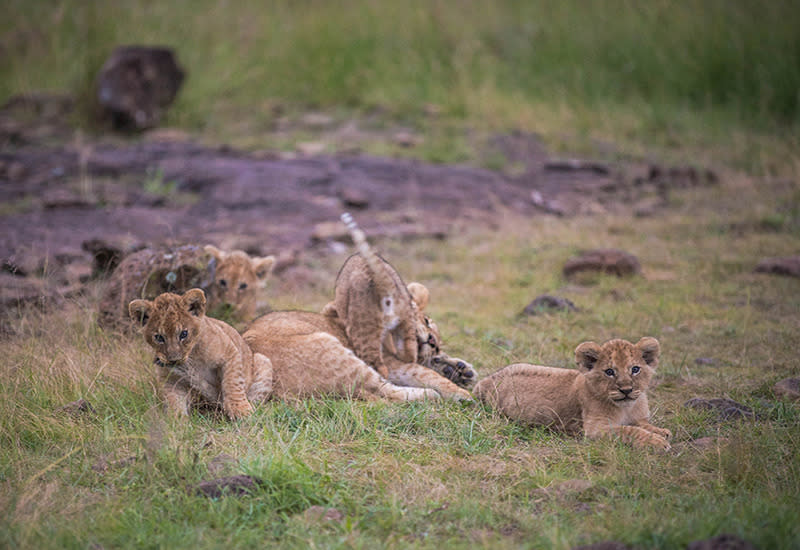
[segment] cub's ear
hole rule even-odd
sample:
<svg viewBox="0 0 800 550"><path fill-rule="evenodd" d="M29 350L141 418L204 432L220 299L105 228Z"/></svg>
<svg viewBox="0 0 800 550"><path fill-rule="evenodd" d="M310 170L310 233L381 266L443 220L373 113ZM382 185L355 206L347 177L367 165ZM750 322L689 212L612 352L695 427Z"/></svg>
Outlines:
<svg viewBox="0 0 800 550"><path fill-rule="evenodd" d="M275 263L275 257L271 255L266 257L260 258L256 257L251 259L251 264L255 272L258 279L264 281L270 273Z"/></svg>
<svg viewBox="0 0 800 550"><path fill-rule="evenodd" d="M218 262L222 262L227 256L227 253L224 252L212 245L207 245L204 247L204 251L214 257Z"/></svg>
<svg viewBox="0 0 800 550"><path fill-rule="evenodd" d="M182 299L185 309L191 314L198 317L202 317L205 315L206 305L206 298L202 289L194 288L183 294Z"/></svg>
<svg viewBox="0 0 800 550"><path fill-rule="evenodd" d="M407 288L418 308L420 312L424 311L429 302L430 294L428 289L423 284L416 282L412 282L407 285Z"/></svg>
<svg viewBox="0 0 800 550"><path fill-rule="evenodd" d="M658 365L658 360L660 353L660 344L655 338L649 337L643 337L637 342L636 346L641 351L644 361L652 368L656 368Z"/></svg>
<svg viewBox="0 0 800 550"><path fill-rule="evenodd" d="M128 308L130 318L136 323L144 327L148 323L152 306L152 302L141 299L137 299L130 302Z"/></svg>
<svg viewBox="0 0 800 550"><path fill-rule="evenodd" d="M591 371L600 357L601 353L601 348L596 342L591 341L580 344L575 350L575 357L578 368L586 372Z"/></svg>

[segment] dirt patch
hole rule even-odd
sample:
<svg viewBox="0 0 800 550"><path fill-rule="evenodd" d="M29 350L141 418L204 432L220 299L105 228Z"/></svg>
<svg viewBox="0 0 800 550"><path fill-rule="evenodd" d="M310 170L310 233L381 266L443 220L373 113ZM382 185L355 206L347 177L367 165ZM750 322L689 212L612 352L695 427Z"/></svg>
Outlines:
<svg viewBox="0 0 800 550"><path fill-rule="evenodd" d="M661 204L669 188L715 182L716 178L698 176L696 172L606 164L592 161L550 158L535 136L523 134L500 136L489 145L522 167L515 175L475 167L431 164L407 159L381 158L357 154L307 156L247 153L224 147L208 147L188 141L149 140L42 145L27 134L23 138L1 140L0 161L0 255L5 271L18 276L47 276L50 286L63 291L87 280L94 268L89 243L100 241L122 251L166 243L211 243L223 248L239 248L256 255L295 253L343 237L343 231L329 229L343 211L351 210L371 238L443 238L460 227L477 224L489 227L506 214L567 216L595 212L629 211L632 203ZM16 289L4 289L2 302L7 306L26 297Z"/></svg>

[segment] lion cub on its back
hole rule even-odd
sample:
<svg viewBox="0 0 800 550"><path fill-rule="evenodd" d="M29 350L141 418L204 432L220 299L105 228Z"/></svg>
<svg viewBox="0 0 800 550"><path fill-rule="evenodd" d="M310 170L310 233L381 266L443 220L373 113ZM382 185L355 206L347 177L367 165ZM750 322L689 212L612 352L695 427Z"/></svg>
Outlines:
<svg viewBox="0 0 800 550"><path fill-rule="evenodd" d="M140 299L129 302L129 313L134 322L141 325L145 340L155 351L155 363L164 386L165 395L169 409L180 414L188 414L190 405L200 402L221 406L228 417L234 420L249 415L253 409L251 402L258 402L268 398L272 389L272 364L268 358L258 353L254 354L242 337L233 327L221 321L205 316L206 300L204 292L196 287L182 295L163 293L151 301Z"/></svg>
<svg viewBox="0 0 800 550"><path fill-rule="evenodd" d="M338 318L343 323L347 337L357 357L373 367L384 377L388 377L388 370L383 358L383 345L403 362L416 364L418 351L417 324L420 315L408 289L395 269L371 249L364 234L349 214L345 213L340 217L350 231L358 253L348 258L337 276L334 301L325 306L322 311L324 315Z"/></svg>
<svg viewBox="0 0 800 550"><path fill-rule="evenodd" d="M476 397L513 419L530 424L551 426L570 432L580 432L581 427L588 438L595 438L607 435L618 435L624 441L642 447L669 448L670 431L649 424L649 408L646 394L652 374L657 366L660 349L658 341L651 337L644 337L635 344L619 339L610 340L601 346L593 342L585 342L576 347L575 354L578 370L523 364L511 364L479 382L475 389Z"/></svg>

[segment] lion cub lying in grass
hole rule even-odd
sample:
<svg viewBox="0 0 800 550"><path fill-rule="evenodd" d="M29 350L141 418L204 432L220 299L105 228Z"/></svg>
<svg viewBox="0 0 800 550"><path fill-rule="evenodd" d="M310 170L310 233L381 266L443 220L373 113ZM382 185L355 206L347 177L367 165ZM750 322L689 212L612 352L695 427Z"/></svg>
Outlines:
<svg viewBox="0 0 800 550"><path fill-rule="evenodd" d="M479 382L475 388L475 395L482 401L497 409L509 418L529 424L550 426L574 433L582 430L589 439L613 434L636 446L669 449L670 431L649 424L649 408L646 394L652 374L657 366L660 349L659 341L651 337L644 337L635 344L619 339L610 340L601 346L593 342L585 342L576 347L575 354L578 370L523 364L509 365Z"/></svg>
<svg viewBox="0 0 800 550"><path fill-rule="evenodd" d="M272 364L268 358L258 353L253 353L239 333L231 326L221 321L205 316L206 300L204 292L199 289L191 289L182 295L163 293L151 301L140 299L129 302L129 313L132 320L142 326L142 332L146 341L154 350L158 374L163 383L168 409L179 414L188 414L191 405L204 403L222 407L228 418L235 419L247 416L254 410L250 402L259 402L269 397L272 389Z"/></svg>
<svg viewBox="0 0 800 550"><path fill-rule="evenodd" d="M388 378L382 376L353 352L344 325L337 316L305 311L280 311L261 316L253 322L243 336L253 351L269 357L273 365L273 398L282 398L330 395L368 399L382 398L391 401L404 401L440 398L471 401L470 393L454 383L474 379L474 372L469 364L457 359L451 359L439 351L438 329L434 335L435 324L422 322L420 328L420 356L433 362L437 357L442 368L450 361L463 369L446 377L421 364L404 362L387 350L384 357L388 372Z"/></svg>

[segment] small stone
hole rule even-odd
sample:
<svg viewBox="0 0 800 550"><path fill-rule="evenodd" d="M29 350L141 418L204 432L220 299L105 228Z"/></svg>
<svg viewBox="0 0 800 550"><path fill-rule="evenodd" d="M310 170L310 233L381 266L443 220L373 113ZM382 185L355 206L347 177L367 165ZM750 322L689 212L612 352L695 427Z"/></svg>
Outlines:
<svg viewBox="0 0 800 550"><path fill-rule="evenodd" d="M703 357L699 357L695 359L695 364L703 366L710 366L715 364L716 362L713 358Z"/></svg>
<svg viewBox="0 0 800 550"><path fill-rule="evenodd" d="M225 477L199 483L191 488L191 491L210 498L218 498L225 495L240 496L251 494L264 481L252 476L246 475L234 475L236 476Z"/></svg>
<svg viewBox="0 0 800 550"><path fill-rule="evenodd" d="M714 398L710 399L698 398L692 398L684 403L684 407L700 410L714 411L717 416L717 420L733 420L751 418L755 416L751 408L727 398Z"/></svg>
<svg viewBox="0 0 800 550"><path fill-rule="evenodd" d="M96 411L87 400L82 398L66 404L59 408L58 411L66 413L75 416L82 415L88 413L93 413Z"/></svg>
<svg viewBox="0 0 800 550"><path fill-rule="evenodd" d="M800 378L796 377L794 378L787 378L776 383L773 389L776 396L786 399L796 401L800 400Z"/></svg>
<svg viewBox="0 0 800 550"><path fill-rule="evenodd" d="M304 156L315 156L324 153L327 148L326 144L322 142L300 142L296 144L296 148L297 152Z"/></svg>
<svg viewBox="0 0 800 550"><path fill-rule="evenodd" d="M636 257L624 251L613 249L597 249L586 251L567 261L563 268L564 276L568 278L582 272L596 272L610 274L620 277L630 276L641 273L641 264Z"/></svg>
<svg viewBox="0 0 800 550"><path fill-rule="evenodd" d="M568 299L551 295L544 294L537 297L523 309L523 314L528 315L535 315L550 311L579 311L572 301Z"/></svg>
<svg viewBox="0 0 800 550"><path fill-rule="evenodd" d="M686 550L758 550L755 546L749 542L734 535L728 534L721 534L705 540L690 542Z"/></svg>
<svg viewBox="0 0 800 550"><path fill-rule="evenodd" d="M758 273L763 273L796 277L800 277L800 256L792 256L788 257L778 257L762 259L753 270Z"/></svg>

